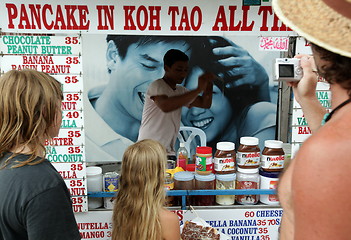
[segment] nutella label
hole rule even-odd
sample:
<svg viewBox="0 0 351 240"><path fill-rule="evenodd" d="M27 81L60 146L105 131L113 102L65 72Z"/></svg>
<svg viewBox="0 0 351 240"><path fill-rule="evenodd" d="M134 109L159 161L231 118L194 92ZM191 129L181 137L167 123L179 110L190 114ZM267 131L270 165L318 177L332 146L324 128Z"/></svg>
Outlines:
<svg viewBox="0 0 351 240"><path fill-rule="evenodd" d="M258 196L256 195L237 195L236 198L239 203L246 204L253 204L257 203L258 199ZM258 184L257 182L249 181L237 181L236 184L236 189L258 189Z"/></svg>
<svg viewBox="0 0 351 240"><path fill-rule="evenodd" d="M233 157L220 158L216 157L214 159L214 170L217 171L231 171L235 170L235 162Z"/></svg>
<svg viewBox="0 0 351 240"><path fill-rule="evenodd" d="M238 152L237 155L237 162L239 166L254 166L259 164L260 160L260 152Z"/></svg>
<svg viewBox="0 0 351 240"><path fill-rule="evenodd" d="M281 169L284 167L284 163L285 157L284 155L262 155L261 164L262 168L267 169Z"/></svg>

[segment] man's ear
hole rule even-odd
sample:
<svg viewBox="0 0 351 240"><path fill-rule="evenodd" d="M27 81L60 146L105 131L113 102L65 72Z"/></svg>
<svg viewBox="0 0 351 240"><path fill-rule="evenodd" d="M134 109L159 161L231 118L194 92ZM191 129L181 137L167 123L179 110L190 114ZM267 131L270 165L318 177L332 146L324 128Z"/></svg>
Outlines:
<svg viewBox="0 0 351 240"><path fill-rule="evenodd" d="M164 65L164 71L167 72L169 71L170 67L166 65Z"/></svg>
<svg viewBox="0 0 351 240"><path fill-rule="evenodd" d="M107 67L109 72L110 72L116 68L116 64L119 59L118 51L115 44L113 40L111 40L108 42L106 54Z"/></svg>

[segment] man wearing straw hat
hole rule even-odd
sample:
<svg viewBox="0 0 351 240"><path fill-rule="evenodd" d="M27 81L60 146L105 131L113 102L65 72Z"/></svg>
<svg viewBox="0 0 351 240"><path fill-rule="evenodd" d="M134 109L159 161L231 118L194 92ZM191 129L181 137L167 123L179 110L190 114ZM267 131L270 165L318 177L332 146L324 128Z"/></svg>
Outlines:
<svg viewBox="0 0 351 240"><path fill-rule="evenodd" d="M351 238L351 192L349 187L351 183L350 173L351 167L351 155L347 152L351 145L351 42L351 0L272 0L274 11L283 22L299 34L311 42L313 56L300 56L304 75L299 83L289 83L293 88L296 98L300 103L309 124L313 129L313 135L305 141L289 167L281 178L279 189L279 196L284 212L280 233L280 239L317 240L330 239L345 240ZM332 110L329 114L321 107L311 86L315 87L317 75L323 77L330 85L332 96Z"/></svg>

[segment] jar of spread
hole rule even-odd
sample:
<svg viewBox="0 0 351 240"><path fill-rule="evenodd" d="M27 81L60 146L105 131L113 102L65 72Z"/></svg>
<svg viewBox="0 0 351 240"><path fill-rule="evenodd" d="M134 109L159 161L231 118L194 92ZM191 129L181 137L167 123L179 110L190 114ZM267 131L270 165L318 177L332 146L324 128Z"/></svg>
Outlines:
<svg viewBox="0 0 351 240"><path fill-rule="evenodd" d="M174 174L174 190L193 190L194 188L194 174L193 172L185 171L181 171ZM182 197L179 196L175 197L175 204L179 206L180 204L181 206L181 198ZM188 196L186 197L187 201L187 204L192 204L192 196Z"/></svg>
<svg viewBox="0 0 351 240"><path fill-rule="evenodd" d="M165 182L164 186L166 190L166 191L173 190L174 188L174 181L171 173L166 172L165 175ZM166 205L169 206L173 206L174 202L174 196L167 196L166 199Z"/></svg>
<svg viewBox="0 0 351 240"><path fill-rule="evenodd" d="M243 168L258 168L260 164L260 149L258 145L259 143L259 139L255 137L241 137L240 140L240 145L237 151L237 163L238 167Z"/></svg>
<svg viewBox="0 0 351 240"><path fill-rule="evenodd" d="M214 156L214 169L217 174L231 174L236 172L236 163L235 148L235 144L232 142L218 142L216 146L217 150Z"/></svg>
<svg viewBox="0 0 351 240"><path fill-rule="evenodd" d="M103 175L104 192L117 192L118 190L118 184L119 174L116 172L108 172Z"/></svg>
<svg viewBox="0 0 351 240"><path fill-rule="evenodd" d="M204 190L202 189L211 190L211 189L214 190L215 188L215 174L211 173L208 175L203 175L195 174L195 189L198 190ZM200 206L209 206L214 205L214 196L212 195L199 195L195 196L195 205Z"/></svg>
<svg viewBox="0 0 351 240"><path fill-rule="evenodd" d="M216 174L216 189L218 190L235 189L235 185L236 175L235 173L231 174ZM220 205L233 205L235 202L235 195L216 195L216 203Z"/></svg>
<svg viewBox="0 0 351 240"><path fill-rule="evenodd" d="M87 188L87 192L99 192L103 191L103 181L102 168L97 166L90 166L86 168L87 181L86 179ZM101 207L103 204L103 200L102 198L98 198L88 197L88 209L95 209Z"/></svg>
<svg viewBox="0 0 351 240"><path fill-rule="evenodd" d="M265 147L263 151L262 152L261 162L261 166L264 171L273 172L275 172L282 171L284 167L285 155L283 148L283 143L282 141L274 140L266 140L265 143Z"/></svg>
<svg viewBox="0 0 351 240"><path fill-rule="evenodd" d="M174 174L174 189L177 190L193 190L194 186L194 173L186 171L181 171Z"/></svg>
<svg viewBox="0 0 351 240"><path fill-rule="evenodd" d="M259 170L260 178L260 189L276 189L278 185L279 176L280 172L267 172L261 169ZM278 196L275 194L268 194L264 195L261 195L260 198L260 202L261 202L268 205L279 205L279 203Z"/></svg>
<svg viewBox="0 0 351 240"><path fill-rule="evenodd" d="M106 172L103 176L104 191L107 192L117 192L118 190L119 174L116 172ZM104 208L107 209L113 209L113 206L115 197L105 197L104 200Z"/></svg>
<svg viewBox="0 0 351 240"><path fill-rule="evenodd" d="M238 167L236 183L236 189L259 189L259 180L260 182L259 169L257 168L247 169ZM236 200L239 204L248 205L252 205L258 203L259 197L259 195L236 195Z"/></svg>
<svg viewBox="0 0 351 240"><path fill-rule="evenodd" d="M213 169L212 149L211 147L203 146L201 147L197 147L196 150L196 173L202 175L207 175L211 173L212 173Z"/></svg>

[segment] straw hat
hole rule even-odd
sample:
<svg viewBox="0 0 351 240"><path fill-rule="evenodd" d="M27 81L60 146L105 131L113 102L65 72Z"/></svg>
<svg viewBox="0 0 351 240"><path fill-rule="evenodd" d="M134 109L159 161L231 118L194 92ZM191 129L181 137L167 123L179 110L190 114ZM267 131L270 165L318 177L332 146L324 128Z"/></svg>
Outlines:
<svg viewBox="0 0 351 240"><path fill-rule="evenodd" d="M351 58L351 0L272 0L272 4L275 14L288 26L299 34L315 44L328 50L339 54Z"/></svg>

